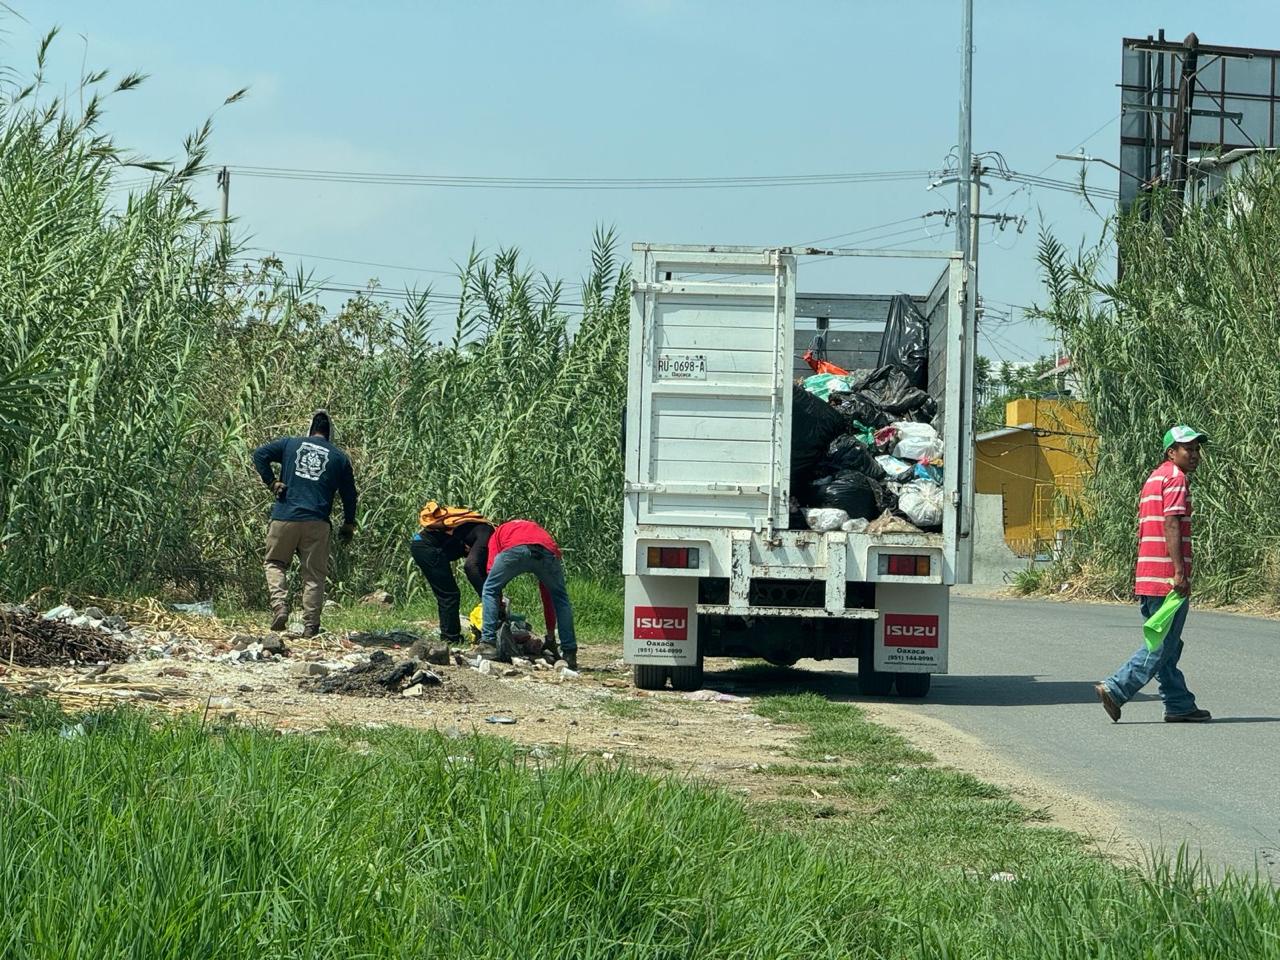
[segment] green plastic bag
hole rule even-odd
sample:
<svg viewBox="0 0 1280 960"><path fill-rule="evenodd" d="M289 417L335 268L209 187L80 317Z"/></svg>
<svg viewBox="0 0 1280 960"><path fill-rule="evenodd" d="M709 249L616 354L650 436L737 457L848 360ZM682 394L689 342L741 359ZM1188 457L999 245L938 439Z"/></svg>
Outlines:
<svg viewBox="0 0 1280 960"><path fill-rule="evenodd" d="M1170 591L1160 608L1144 623L1143 630L1145 642L1149 651L1154 652L1160 649L1169 630L1174 618L1178 611L1186 601L1187 597L1175 591Z"/></svg>
<svg viewBox="0 0 1280 960"><path fill-rule="evenodd" d="M848 392L851 388L853 378L845 376L824 373L820 373L804 379L802 385L808 391L824 401L829 401L831 392Z"/></svg>

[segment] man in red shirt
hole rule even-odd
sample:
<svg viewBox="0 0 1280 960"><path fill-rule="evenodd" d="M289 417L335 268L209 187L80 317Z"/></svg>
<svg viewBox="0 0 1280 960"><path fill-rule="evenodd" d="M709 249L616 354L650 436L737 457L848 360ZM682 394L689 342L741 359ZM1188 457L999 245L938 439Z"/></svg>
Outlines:
<svg viewBox="0 0 1280 960"><path fill-rule="evenodd" d="M501 599L503 590L512 579L523 573L532 573L539 581L549 646L555 643L557 625L560 631L560 653L570 668L577 670L576 647L572 610L565 583L560 550L551 535L536 523L526 520L512 520L497 527L488 542L488 573L482 593L483 618L481 645L492 650L496 659L509 659L511 652L498 649L498 627L501 615Z"/></svg>
<svg viewBox="0 0 1280 960"><path fill-rule="evenodd" d="M1189 598L1192 572L1191 500L1189 476L1199 467L1202 445L1209 441L1206 435L1181 424L1170 429L1164 436L1165 460L1149 476L1142 489L1139 505L1139 549L1135 577L1135 588L1144 622L1160 608L1171 590ZM1181 635L1190 603L1189 599L1179 608L1161 648L1152 652L1143 644L1124 667L1094 688L1106 712L1113 722L1120 721L1121 707L1154 677L1158 680L1166 722L1203 722L1211 719L1210 711L1199 709L1178 666L1183 647Z"/></svg>

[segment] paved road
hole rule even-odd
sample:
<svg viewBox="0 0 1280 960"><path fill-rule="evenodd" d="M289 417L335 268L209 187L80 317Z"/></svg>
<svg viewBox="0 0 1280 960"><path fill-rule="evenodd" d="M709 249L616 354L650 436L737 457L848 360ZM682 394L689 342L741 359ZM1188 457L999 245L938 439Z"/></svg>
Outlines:
<svg viewBox="0 0 1280 960"><path fill-rule="evenodd" d="M1126 707L1120 724L1111 724L1096 699L1092 684L1118 667L1140 643L1140 617L1134 607L958 597L952 601L950 675L937 677L927 701L900 701L973 735L1016 764L1078 794L1092 795L1117 808L1135 836L1173 852L1183 842L1202 851L1207 861L1252 871L1255 863L1280 882L1280 622L1192 610L1184 634L1183 670L1200 706L1215 714L1212 724L1165 725L1154 682Z"/></svg>

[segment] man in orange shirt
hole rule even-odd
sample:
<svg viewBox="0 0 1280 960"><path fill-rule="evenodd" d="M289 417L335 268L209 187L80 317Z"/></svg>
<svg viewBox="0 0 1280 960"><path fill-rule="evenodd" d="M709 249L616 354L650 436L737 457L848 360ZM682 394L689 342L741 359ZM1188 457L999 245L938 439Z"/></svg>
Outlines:
<svg viewBox="0 0 1280 960"><path fill-rule="evenodd" d="M1191 588L1192 556L1190 475L1199 467L1202 444L1209 442L1206 435L1181 424L1170 429L1164 436L1165 459L1149 476L1142 489L1139 505L1139 549L1135 577L1135 591L1140 601L1143 620L1149 619L1161 606L1171 590L1189 598ZM1189 599L1180 607L1160 648L1153 652L1143 645L1120 670L1094 688L1111 721L1119 722L1122 706L1154 677L1158 680L1166 722L1204 722L1211 719L1210 711L1199 709L1178 665L1183 648L1181 635L1190 603Z"/></svg>

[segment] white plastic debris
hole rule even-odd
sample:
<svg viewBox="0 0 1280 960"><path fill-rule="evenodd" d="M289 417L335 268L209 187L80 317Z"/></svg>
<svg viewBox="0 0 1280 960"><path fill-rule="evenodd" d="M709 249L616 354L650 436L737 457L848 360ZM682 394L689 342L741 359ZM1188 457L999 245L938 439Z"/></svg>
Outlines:
<svg viewBox="0 0 1280 960"><path fill-rule="evenodd" d="M1016 882L1018 878L1016 874L1006 871L1002 871L991 874L990 879L991 882L998 882L1011 883Z"/></svg>
<svg viewBox="0 0 1280 960"><path fill-rule="evenodd" d="M837 530L850 519L846 511L835 508L807 508L802 511L809 529L819 532L827 532Z"/></svg>
<svg viewBox="0 0 1280 960"><path fill-rule="evenodd" d="M76 617L77 611L73 607L64 604L53 608L43 614L43 618L47 620L54 620L69 621Z"/></svg>
<svg viewBox="0 0 1280 960"><path fill-rule="evenodd" d="M577 679L580 675L579 671L573 670L566 665L559 670L559 675L564 679Z"/></svg>
<svg viewBox="0 0 1280 960"><path fill-rule="evenodd" d="M901 460L915 462L922 460L935 460L941 458L943 453L942 442L936 430L928 424L905 422L896 422L892 425L900 432L898 442L893 451L893 455Z"/></svg>
<svg viewBox="0 0 1280 960"><path fill-rule="evenodd" d="M863 533L867 532L869 525L869 521L864 518L853 518L848 520L841 525L841 529L850 533Z"/></svg>
<svg viewBox="0 0 1280 960"><path fill-rule="evenodd" d="M727 693L704 689L683 694L683 698L687 700L714 702L737 703L750 703L750 698Z"/></svg>
<svg viewBox="0 0 1280 960"><path fill-rule="evenodd" d="M913 464L909 463L890 455L880 455L875 458L876 462L884 471L889 481L900 482L910 478L914 469Z"/></svg>
<svg viewBox="0 0 1280 960"><path fill-rule="evenodd" d="M913 523L922 528L938 527L942 523L944 499L942 487L932 481L921 479L904 485L899 496L899 508Z"/></svg>

